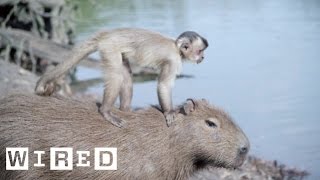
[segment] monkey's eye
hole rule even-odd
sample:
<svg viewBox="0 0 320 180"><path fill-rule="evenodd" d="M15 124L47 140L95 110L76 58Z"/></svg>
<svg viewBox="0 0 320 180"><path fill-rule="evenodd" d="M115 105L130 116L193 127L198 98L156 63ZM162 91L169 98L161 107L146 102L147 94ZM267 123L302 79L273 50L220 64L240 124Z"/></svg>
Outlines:
<svg viewBox="0 0 320 180"><path fill-rule="evenodd" d="M198 50L198 54L201 54L203 51L204 50Z"/></svg>
<svg viewBox="0 0 320 180"><path fill-rule="evenodd" d="M217 127L216 123L213 122L209 120L205 120L205 122L207 125L208 126L213 128Z"/></svg>

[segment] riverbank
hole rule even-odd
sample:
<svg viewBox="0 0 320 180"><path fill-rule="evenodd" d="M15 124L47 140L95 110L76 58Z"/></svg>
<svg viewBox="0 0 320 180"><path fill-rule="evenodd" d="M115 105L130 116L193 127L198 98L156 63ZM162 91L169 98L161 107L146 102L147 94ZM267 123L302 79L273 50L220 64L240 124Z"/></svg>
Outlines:
<svg viewBox="0 0 320 180"><path fill-rule="evenodd" d="M249 7L256 5L268 13L259 14L260 11L255 11L256 7L249 8L242 12L241 6L235 5L233 9L211 5L212 10L208 11L206 3L197 3L201 15L198 19L208 20L209 24L172 18L173 17L187 17L189 13L194 11L194 8L181 8L181 3L176 3L176 7L163 1L163 5L150 6L148 11L140 7L138 12L145 12L150 14L140 14L135 12L136 8L127 11L121 3L108 3L108 1L96 1L102 9L83 6L96 13L90 16L90 12L84 13L88 23L84 27L88 28L84 33L93 32L97 29L117 27L124 24L128 26L136 26L156 29L168 34L174 34L191 27L204 32L214 42L214 46L207 50L205 65L197 66L197 70L187 68L183 71L197 76L187 81L181 81L175 94L181 94L193 84L192 94L182 95L180 100L188 96L195 96L199 94L219 104L224 103L235 110L246 113L238 115L237 119L242 127L248 126L246 132L265 157L277 158L296 166L313 168L312 175L317 173L317 162L311 160L319 158L314 156L318 152L316 140L318 139L316 125L318 114L316 109L317 88L316 83L311 82L312 77L317 77L317 64L311 61L317 62L317 30L306 33L299 27L313 27L311 24L292 28L285 28L294 22L305 23L298 20L302 13L297 9L292 9L287 12L296 12L297 17L289 14L290 20L286 19L286 12L282 13L280 19L270 19L275 13L273 8L266 8L263 3L253 4L244 6ZM12 14L11 18L3 18L5 27L16 28L23 24L32 24L21 29L34 31L32 38L28 35L18 39L10 39L5 29L0 33L1 57L5 57L6 61L15 62L23 67L35 72L37 75L11 64L0 62L0 98L6 94L18 91L25 93L32 93L38 76L43 73L48 65L59 63L68 52L74 35L65 32L74 32L68 24L73 21L66 16L47 12L57 13L61 11L48 10L31 5L31 15L17 14L24 11L1 11L4 15ZM228 179L229 175L234 179L244 178L253 179L276 177L275 179L290 179L288 174L301 174L305 174L304 171L289 170L275 162L257 159L256 163L261 161L261 166L249 161L243 167L248 168L234 171L216 170L212 175L211 170L200 174L196 178L211 179L215 177ZM86 90L101 82L101 79L84 81L77 86ZM139 91L135 91L137 100L141 101L148 94L144 91L154 87L145 85L143 91L139 97ZM14 2L17 9L26 7L28 1L3 1L10 4ZM225 19L224 15L214 13L219 11L230 12L226 20L218 21L214 18ZM315 11L311 7L318 7L309 3L305 3L309 15ZM86 95L80 93L75 98L81 98L85 96L89 98L98 97L94 94ZM61 36L55 35L58 30L49 28L63 26ZM139 5L133 1L129 3L133 7L139 7L144 4L151 5L147 2ZM163 12L171 12L166 14L178 13L176 16L162 17ZM290 8L295 1L283 5L285 9ZM35 21L29 22L29 18L19 18L18 17L37 17ZM97 65L96 61L82 61L91 65ZM318 18L308 15L310 23ZM51 44L44 50L42 42ZM61 6L60 1L47 1ZM255 18L267 19L265 21L255 21ZM272 2L282 7L281 1ZM262 27L275 27L272 31ZM300 45L299 51L295 51L296 45ZM270 152L276 152L277 156L273 154L265 155ZM296 35L286 39L290 33ZM10 34L14 37L23 33ZM11 5L4 8L12 10ZM248 17L240 18L247 13ZM187 27L183 22L190 23ZM36 3L45 1L31 1ZM95 21L97 17L102 21ZM295 176L298 180L301 176ZM244 26L249 29L243 30ZM251 152L256 151L253 147ZM108 18L108 14L113 18ZM16 19L26 21L21 22ZM154 22L158 25L156 28ZM292 41L296 43L287 43Z"/></svg>

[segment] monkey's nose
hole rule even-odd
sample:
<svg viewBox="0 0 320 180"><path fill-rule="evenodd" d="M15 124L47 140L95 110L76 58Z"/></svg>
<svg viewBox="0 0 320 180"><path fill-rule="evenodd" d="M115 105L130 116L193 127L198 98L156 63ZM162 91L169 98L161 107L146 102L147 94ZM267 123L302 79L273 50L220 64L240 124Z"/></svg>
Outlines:
<svg viewBox="0 0 320 180"><path fill-rule="evenodd" d="M203 59L204 58L197 60L197 64L201 63Z"/></svg>

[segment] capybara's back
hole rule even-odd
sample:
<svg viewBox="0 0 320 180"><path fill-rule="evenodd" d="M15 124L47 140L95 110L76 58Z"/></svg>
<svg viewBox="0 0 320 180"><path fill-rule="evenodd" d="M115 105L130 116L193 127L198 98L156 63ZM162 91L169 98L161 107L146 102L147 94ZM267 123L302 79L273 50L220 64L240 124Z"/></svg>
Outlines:
<svg viewBox="0 0 320 180"><path fill-rule="evenodd" d="M94 102L85 102L59 97L42 97L31 94L15 94L0 100L0 168L0 179L59 179L63 178L70 179L185 179L198 170L207 166L232 167L237 167L241 165L249 148L249 141L241 130L226 113L205 103L195 101L191 106L192 112L186 113L191 108L181 107L184 113L178 115L176 123L171 127L167 127L162 113L157 108L151 108L134 112L121 112L115 109L113 112L128 122L126 128L117 128L106 121L98 112L98 108ZM29 162L27 171L18 171L6 170L6 147L29 147ZM72 170L65 171L59 170L50 170L50 147L73 147L73 161ZM117 147L117 170L96 170L94 166L95 160L95 154L94 149L101 147ZM89 167L78 167L79 157L76 151L90 151L90 155L85 160L90 162ZM34 166L38 161L37 156L33 151L46 151L41 160L45 167L38 167Z"/></svg>

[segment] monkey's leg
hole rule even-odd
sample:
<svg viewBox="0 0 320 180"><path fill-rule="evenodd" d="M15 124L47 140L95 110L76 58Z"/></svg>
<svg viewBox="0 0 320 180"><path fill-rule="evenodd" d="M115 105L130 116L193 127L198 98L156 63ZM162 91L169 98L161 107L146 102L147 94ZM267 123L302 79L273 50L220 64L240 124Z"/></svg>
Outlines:
<svg viewBox="0 0 320 180"><path fill-rule="evenodd" d="M176 77L176 67L174 67L174 64L166 64L162 67L158 80L158 88L157 90L159 102L167 122L168 127L174 122L176 115L176 113L173 108L172 101L172 87L174 83L174 81Z"/></svg>
<svg viewBox="0 0 320 180"><path fill-rule="evenodd" d="M125 111L130 111L131 104L133 91L132 78L132 73L128 59L127 59L123 57L123 73L122 71L123 78L123 82L121 86L120 93L120 110Z"/></svg>
<svg viewBox="0 0 320 180"><path fill-rule="evenodd" d="M122 73L123 71L121 53L111 52L102 52L101 54L103 59L103 63L105 67L107 73L105 79L106 83L104 91L102 106L100 107L99 111L103 116L103 117L114 125L118 127L123 127L125 123L125 121L121 119L113 114L112 114L111 110L120 92L121 86L123 83L123 78Z"/></svg>

